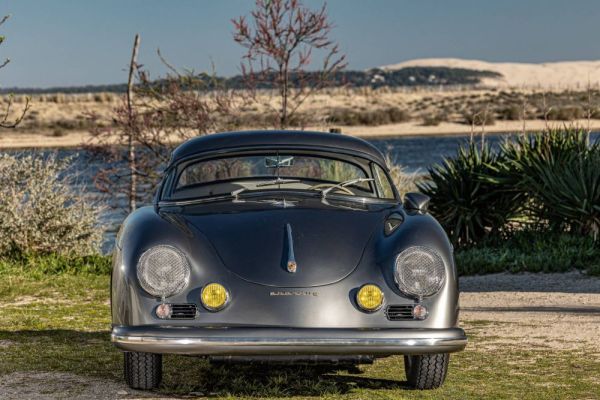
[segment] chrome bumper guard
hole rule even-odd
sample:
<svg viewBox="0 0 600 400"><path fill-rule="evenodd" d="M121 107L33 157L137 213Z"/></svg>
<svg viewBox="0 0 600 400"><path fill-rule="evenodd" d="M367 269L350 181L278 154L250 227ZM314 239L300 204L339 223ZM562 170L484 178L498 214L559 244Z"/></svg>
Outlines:
<svg viewBox="0 0 600 400"><path fill-rule="evenodd" d="M339 329L303 328L200 328L143 326L129 327L117 326L112 329L111 340L120 350L165 354L210 355L371 355L446 353L463 350L467 343L467 337L461 328L435 329Z"/></svg>

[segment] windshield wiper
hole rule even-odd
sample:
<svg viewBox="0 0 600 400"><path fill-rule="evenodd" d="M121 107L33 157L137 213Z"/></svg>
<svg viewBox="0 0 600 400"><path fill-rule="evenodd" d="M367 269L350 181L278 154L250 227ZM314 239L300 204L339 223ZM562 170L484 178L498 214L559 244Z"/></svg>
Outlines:
<svg viewBox="0 0 600 400"><path fill-rule="evenodd" d="M254 186L257 187L262 187L266 186L277 185L302 182L300 181L302 180L294 179L283 179L278 177L278 178L273 180L259 183ZM249 189L245 187L242 187L242 188L235 190L231 192L231 196L237 199L241 193Z"/></svg>
<svg viewBox="0 0 600 400"><path fill-rule="evenodd" d="M326 198L327 194L328 194L333 190L342 188L359 183L372 181L375 179L371 178L356 178L348 180L347 180L331 186L320 191L322 198Z"/></svg>
<svg viewBox="0 0 600 400"><path fill-rule="evenodd" d="M248 189L244 187L241 188L236 190L235 190L231 192L231 196L235 198L233 199L238 199L239 195L240 194Z"/></svg>

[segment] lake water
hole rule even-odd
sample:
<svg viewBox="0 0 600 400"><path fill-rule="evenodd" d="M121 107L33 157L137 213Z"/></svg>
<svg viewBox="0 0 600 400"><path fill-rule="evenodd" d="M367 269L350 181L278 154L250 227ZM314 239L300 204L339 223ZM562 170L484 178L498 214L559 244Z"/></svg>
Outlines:
<svg viewBox="0 0 600 400"><path fill-rule="evenodd" d="M459 135L455 136L408 136L368 140L381 150L384 154L388 154L394 161L404 166L408 172L426 173L429 166L440 162L446 157L453 156L461 145L468 143L470 135ZM92 199L101 203L107 200L106 195L98 191L94 186L93 179L99 169L105 165L94 159L87 150L77 149L45 149L41 150L8 150L8 152L29 153L38 151L44 154L56 153L59 158L66 157L73 157L75 169L78 175L76 186L76 190L85 190ZM115 233L126 214L123 209L107 208L102 214L101 221L102 227L105 231L105 242L103 246L104 251L110 251ZM487 134L485 140L496 149L503 140L511 139L511 135L501 134ZM591 135L591 141L600 141L600 133L596 132ZM118 201L123 207L128 203L124 197ZM475 142L480 143L480 136L475 136Z"/></svg>

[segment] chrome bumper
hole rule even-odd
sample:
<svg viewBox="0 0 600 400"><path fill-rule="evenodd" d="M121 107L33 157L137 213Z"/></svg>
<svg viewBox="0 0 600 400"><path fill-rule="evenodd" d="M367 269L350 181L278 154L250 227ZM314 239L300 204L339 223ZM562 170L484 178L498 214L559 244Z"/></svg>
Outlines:
<svg viewBox="0 0 600 400"><path fill-rule="evenodd" d="M464 349L467 343L467 337L461 328L437 329L346 329L296 328L201 328L144 326L130 327L117 326L112 329L111 340L118 348L127 351L167 354L205 355L376 355L440 353L456 352Z"/></svg>

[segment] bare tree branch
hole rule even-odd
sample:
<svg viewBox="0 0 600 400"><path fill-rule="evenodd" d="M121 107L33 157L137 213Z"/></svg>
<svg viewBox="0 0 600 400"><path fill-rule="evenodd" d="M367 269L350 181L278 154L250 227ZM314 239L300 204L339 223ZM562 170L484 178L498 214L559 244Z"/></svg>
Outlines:
<svg viewBox="0 0 600 400"><path fill-rule="evenodd" d="M245 15L232 20L234 27L234 40L246 49L241 68L242 74L249 90L253 92L266 86L274 88L279 95L279 108L276 112L279 128L286 128L306 99L328 84L332 75L346 66L345 56L340 54L338 46L328 39L333 26L328 20L325 3L319 10L313 11L306 7L298 0L256 0L254 10L250 13L251 25ZM324 54L323 63L318 71L307 73L306 69L311 65L313 53L317 49Z"/></svg>
<svg viewBox="0 0 600 400"><path fill-rule="evenodd" d="M14 98L12 94L8 98L8 103L6 107L5 111L0 119L0 128L5 128L10 129L15 128L22 122L30 108L30 98L26 97L25 101L25 105L17 117L11 121L9 121L10 117L10 113ZM4 68L10 63L10 59L6 58L0 65L0 69ZM0 19L0 27L10 18L10 15L6 15ZM0 36L0 45L5 41L5 36Z"/></svg>
<svg viewBox="0 0 600 400"><path fill-rule="evenodd" d="M169 67L169 74L159 79L151 80L150 73L137 64L134 50L130 66L128 92L120 105L113 109L111 125L102 127L99 115L88 115L93 125L91 146L97 156L102 158L110 167L100 170L94 182L99 190L109 193L120 193L128 197L130 206L149 202L160 178L161 170L168 162L172 150L180 143L193 137L217 131L232 118L232 113L235 108L234 93L221 87L214 74L196 74L192 71L179 71L158 53L163 63Z"/></svg>
<svg viewBox="0 0 600 400"><path fill-rule="evenodd" d="M136 125L134 121L133 96L134 74L137 67L136 61L140 42L140 37L138 33L135 36L129 70L128 79L126 99L128 116L128 127L127 131L128 141L128 161L130 172L129 205L130 212L136 209L136 193L137 191L136 180L135 133Z"/></svg>

